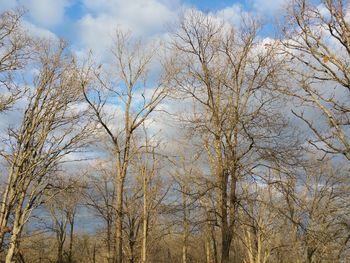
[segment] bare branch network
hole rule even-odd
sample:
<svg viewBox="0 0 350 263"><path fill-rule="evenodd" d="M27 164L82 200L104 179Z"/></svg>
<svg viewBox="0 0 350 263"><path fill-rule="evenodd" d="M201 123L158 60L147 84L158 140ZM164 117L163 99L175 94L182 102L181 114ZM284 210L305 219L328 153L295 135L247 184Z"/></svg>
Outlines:
<svg viewBox="0 0 350 263"><path fill-rule="evenodd" d="M5 10L0 17L0 262L76 263L80 262L101 263L188 263L192 262L221 263L341 263L350 261L350 166L350 2L340 0L326 0L316 3L303 0L287 2L282 14L274 24L276 35L273 39L261 37L264 26L258 18L243 13L238 24L232 24L217 13L205 13L195 9L186 9L163 39L141 39L120 27L115 30L107 62L98 60L92 51L86 56L77 55L67 41L34 37L25 27L25 11L21 9Z"/></svg>

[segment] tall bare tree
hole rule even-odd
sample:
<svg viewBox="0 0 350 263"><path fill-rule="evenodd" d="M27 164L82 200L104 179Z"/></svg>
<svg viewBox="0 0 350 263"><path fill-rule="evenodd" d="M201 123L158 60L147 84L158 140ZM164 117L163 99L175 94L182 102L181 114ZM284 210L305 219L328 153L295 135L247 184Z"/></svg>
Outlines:
<svg viewBox="0 0 350 263"><path fill-rule="evenodd" d="M258 40L257 35L260 26L257 22L250 18L243 19L242 28L237 28L214 17L205 15L197 11L186 13L180 25L179 30L175 32L172 45L175 55L171 62L171 67L175 74L173 85L176 91L192 98L195 106L195 113L187 119L202 140L203 147L206 151L211 173L215 180L215 187L218 197L218 213L220 220L221 242L221 263L230 262L230 250L235 228L238 200L237 186L242 177L253 174L255 168L261 164L274 158L284 151L282 146L277 139L283 130L284 124L283 118L276 111L277 94L273 92L280 78L280 69L282 61L277 60L275 44L266 45Z"/></svg>
<svg viewBox="0 0 350 263"><path fill-rule="evenodd" d="M141 261L143 263L150 262L149 256L151 248L152 241L154 241L162 236L160 229L157 230L161 233L154 233L155 225L154 225L157 221L158 217L161 213L161 207L166 196L170 188L169 186L163 182L165 178L161 178L161 165L163 157L156 151L160 151L159 143L154 141L153 137L149 138L146 127L143 127L144 133L144 150L139 153L138 160L135 161L140 174L139 179L142 186L142 230Z"/></svg>
<svg viewBox="0 0 350 263"><path fill-rule="evenodd" d="M34 77L33 87L29 95L24 111L22 120L18 129L9 130L8 151L1 154L8 163L7 183L2 198L0 217L1 230L9 226L11 230L9 245L5 262L11 262L18 246L23 227L29 219L32 211L44 202L47 190L55 186L59 166L70 153L78 151L83 146L87 133L88 126L82 122L83 111L78 107L82 97L76 80L77 74L77 69L72 57L66 53L66 46L64 42L54 43L46 42L37 46L38 75ZM0 236L2 245L4 233L2 232ZM12 221L8 220L12 215Z"/></svg>
<svg viewBox="0 0 350 263"><path fill-rule="evenodd" d="M86 100L95 114L97 122L100 124L112 143L116 165L116 174L115 178L116 190L116 198L115 202L117 214L116 223L116 262L121 263L123 260L123 225L124 187L130 161L135 155L135 144L133 144L133 139L135 132L148 118L158 105L165 98L166 93L160 77L158 81L150 83L148 74L150 70L151 64L155 58L157 47L148 48L139 40L135 41L129 34L118 30L112 52L115 64L116 80L109 79L105 80L99 72L95 72L96 81L99 88L93 88L89 90L88 83L82 82L83 92ZM106 110L107 106L116 109L120 117L111 122L106 115Z"/></svg>

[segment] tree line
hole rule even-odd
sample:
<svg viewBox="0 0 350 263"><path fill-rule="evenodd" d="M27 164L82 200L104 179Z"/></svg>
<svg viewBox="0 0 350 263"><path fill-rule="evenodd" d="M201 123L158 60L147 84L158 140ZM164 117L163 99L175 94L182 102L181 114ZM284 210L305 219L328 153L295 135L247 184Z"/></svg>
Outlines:
<svg viewBox="0 0 350 263"><path fill-rule="evenodd" d="M175 262L237 263L298 262L302 263L347 262L350 258L349 162L350 158L350 46L349 1L324 0L319 3L297 0L289 2L281 19L275 23L276 35L273 39L260 37L264 25L257 18L243 14L238 24L234 25L217 16L192 9L186 10L169 32L165 41L138 39L129 32L116 29L108 61L102 63L94 58L93 52L79 60L65 40L33 38L22 24L25 13L22 9L4 11L0 16L0 114L2 121L0 156L0 262L46 262L137 263Z"/></svg>

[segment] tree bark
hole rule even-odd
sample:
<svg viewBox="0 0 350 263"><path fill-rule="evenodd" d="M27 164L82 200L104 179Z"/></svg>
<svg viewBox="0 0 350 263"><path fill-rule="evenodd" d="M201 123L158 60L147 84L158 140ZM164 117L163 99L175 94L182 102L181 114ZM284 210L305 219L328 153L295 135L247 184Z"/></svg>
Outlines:
<svg viewBox="0 0 350 263"><path fill-rule="evenodd" d="M70 263L73 262L73 247L74 235L74 231L75 215L75 211L73 211L71 216L70 219L70 238L69 247L68 260Z"/></svg>
<svg viewBox="0 0 350 263"><path fill-rule="evenodd" d="M6 255L5 262L6 263L13 263L13 258L15 254L15 252L18 247L18 240L23 227L24 219L22 210L22 206L24 201L25 196L23 192L20 196L17 207L16 207L14 220L13 225L13 227L11 235L9 247Z"/></svg>
<svg viewBox="0 0 350 263"><path fill-rule="evenodd" d="M142 257L141 261L142 263L146 263L147 261L147 246L148 224L148 199L148 183L146 169L142 169L143 175L143 187L144 191L143 196L143 231L142 250Z"/></svg>
<svg viewBox="0 0 350 263"><path fill-rule="evenodd" d="M185 184L182 188L183 214L183 238L182 257L182 263L187 263L188 251L188 240L189 230L187 214L187 209L186 194L187 188Z"/></svg>
<svg viewBox="0 0 350 263"><path fill-rule="evenodd" d="M117 205L116 210L117 208L116 228L116 255L115 260L116 258L116 263L122 263L123 261L123 203L124 183L124 178L120 177L119 177L117 181L118 181L117 186Z"/></svg>

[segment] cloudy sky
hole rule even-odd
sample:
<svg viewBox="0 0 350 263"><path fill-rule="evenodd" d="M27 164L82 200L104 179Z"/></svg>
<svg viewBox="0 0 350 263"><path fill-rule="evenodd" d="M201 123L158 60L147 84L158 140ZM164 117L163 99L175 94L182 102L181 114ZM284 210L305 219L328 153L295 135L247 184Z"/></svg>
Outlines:
<svg viewBox="0 0 350 263"><path fill-rule="evenodd" d="M239 23L242 14L249 13L256 17L260 17L267 23L261 34L273 36L273 28L269 24L281 13L280 11L287 0L247 0L243 1L223 0L0 0L0 12L11 8L22 7L27 11L24 20L24 25L30 34L42 37L62 38L67 39L74 53L84 58L91 49L96 58L106 59L109 53L116 27L120 27L131 31L134 36L145 38L160 38L166 35L169 29L179 16L188 9L193 8L216 15L234 24ZM154 116L155 130L172 131L174 127L163 126L164 122L168 122L163 116ZM0 125L0 132L10 122L18 118L8 115L7 121ZM176 110L176 105L167 103L167 107ZM169 132L169 136L174 135Z"/></svg>
<svg viewBox="0 0 350 263"><path fill-rule="evenodd" d="M195 8L207 12L211 12L217 14L234 23L238 21L241 13L250 12L267 20L280 12L279 10L286 0L249 0L243 1L221 0L0 0L0 11L19 6L24 7L27 11L25 19L25 25L30 32L39 36L62 37L68 40L74 50L78 52L93 49L97 54L100 53L109 46L114 29L118 26L132 31L134 35L145 37L149 37L158 36L165 33L170 24L175 21L180 13L189 8ZM269 33L269 27L265 32Z"/></svg>

